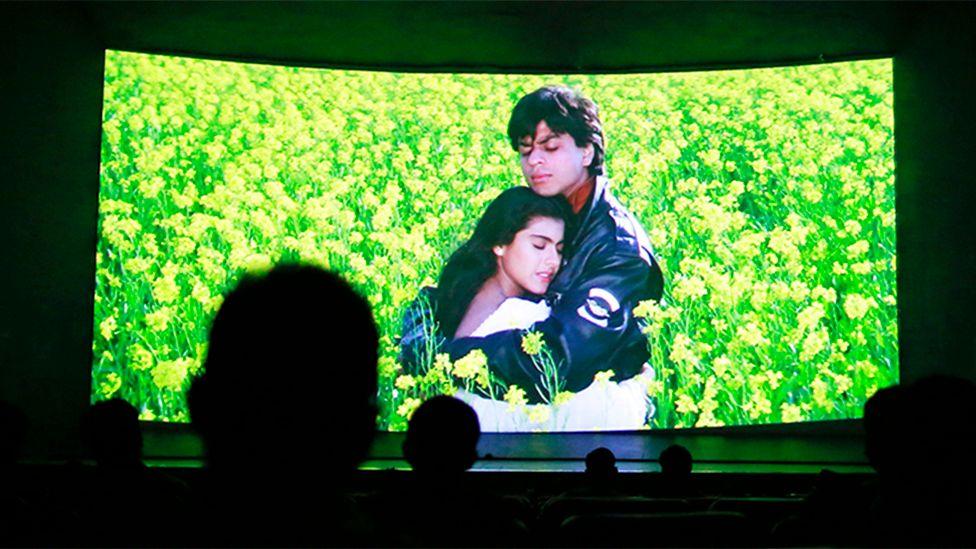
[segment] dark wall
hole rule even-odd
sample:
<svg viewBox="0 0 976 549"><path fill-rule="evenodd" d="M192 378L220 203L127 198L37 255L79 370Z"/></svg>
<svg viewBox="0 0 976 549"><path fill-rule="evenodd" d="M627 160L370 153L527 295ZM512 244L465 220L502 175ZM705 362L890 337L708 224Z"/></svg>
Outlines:
<svg viewBox="0 0 976 549"><path fill-rule="evenodd" d="M94 290L94 249L96 234L103 54L99 40L76 5L5 5L0 8L4 52L0 74L0 100L4 113L0 151L0 216L3 242L2 297L0 303L0 398L21 406L27 411L32 429L28 452L33 457L54 457L76 453L78 420L89 398L91 328Z"/></svg>
<svg viewBox="0 0 976 549"><path fill-rule="evenodd" d="M0 94L4 111L0 196L0 239L5 247L0 304L0 397L25 407L34 425L31 456L52 458L75 453L78 418L88 401L96 223L103 48L107 47L309 65L522 71L658 69L674 70L815 61L883 54L895 55L896 165L898 190L899 287L902 363L906 380L937 371L976 378L976 333L972 316L976 303L974 164L974 19L974 4L728 3L356 3L117 3L0 5L0 24L4 49ZM591 441L575 439L573 456L593 447ZM634 453L642 446L635 436Z"/></svg>
<svg viewBox="0 0 976 549"><path fill-rule="evenodd" d="M652 70L763 65L849 58L888 52L911 16L910 11L881 2L605 2L598 1L380 2L345 1L341 2L193 2L91 2L87 9L108 47L299 65L412 70L447 70L527 72Z"/></svg>
<svg viewBox="0 0 976 549"><path fill-rule="evenodd" d="M894 63L897 201L899 322L903 381L909 381L927 373L948 373L976 380L976 212L976 64L976 6L972 3L928 4L916 11L914 24L899 46Z"/></svg>

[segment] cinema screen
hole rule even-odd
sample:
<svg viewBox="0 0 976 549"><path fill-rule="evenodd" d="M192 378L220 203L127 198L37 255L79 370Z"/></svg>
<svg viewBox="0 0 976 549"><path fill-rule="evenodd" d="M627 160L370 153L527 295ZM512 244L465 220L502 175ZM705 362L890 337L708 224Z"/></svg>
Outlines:
<svg viewBox="0 0 976 549"><path fill-rule="evenodd" d="M706 427L856 418L872 392L898 381L895 203L892 61L887 59L756 69L650 74L485 74L405 73L288 67L107 51L105 68L91 400L121 397L136 405L144 421L187 422L186 390L205 365L208 327L225 294L246 272L256 276L279 263L310 263L342 274L372 305L381 336L378 403L380 429L403 431L413 410L430 395L453 394L475 406L485 431L584 431ZM514 120L513 111L522 98L547 86L563 92L541 119ZM341 368L342 349L322 349L323 366ZM270 392L284 370L269 369L265 382ZM342 387L321 387L322 400Z"/></svg>

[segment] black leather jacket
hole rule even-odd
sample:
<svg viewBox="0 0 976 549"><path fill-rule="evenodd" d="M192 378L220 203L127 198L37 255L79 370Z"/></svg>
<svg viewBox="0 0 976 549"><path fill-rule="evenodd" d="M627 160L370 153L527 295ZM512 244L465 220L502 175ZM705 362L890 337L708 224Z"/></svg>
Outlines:
<svg viewBox="0 0 976 549"><path fill-rule="evenodd" d="M663 291L663 276L645 232L636 220L609 192L606 179L600 177L597 181L588 205L581 213L577 229L566 249L564 262L545 297L552 309L550 317L534 325L533 330L542 333L548 347L560 365L559 377L565 381L565 390L577 392L587 387L597 372L613 368L617 382L637 375L649 357L646 340L632 311L641 300L660 299ZM424 303L436 308L436 290L427 287L408 311L404 321L401 343L401 362L410 372L421 353L432 348L432 343L455 360L478 348L485 353L492 373L505 385L514 384L524 388L530 400L539 401L538 392L530 389L540 382L540 374L521 347L522 330L503 331L481 338L462 338L452 341L429 329L430 314ZM438 341L429 341L432 334Z"/></svg>

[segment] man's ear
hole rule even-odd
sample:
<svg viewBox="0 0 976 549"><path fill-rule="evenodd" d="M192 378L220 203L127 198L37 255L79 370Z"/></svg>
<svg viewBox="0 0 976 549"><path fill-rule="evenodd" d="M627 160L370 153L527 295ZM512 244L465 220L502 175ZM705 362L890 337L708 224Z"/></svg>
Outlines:
<svg viewBox="0 0 976 549"><path fill-rule="evenodd" d="M583 167L589 167L592 163L594 155L594 147L592 143L588 143L584 148L583 157Z"/></svg>

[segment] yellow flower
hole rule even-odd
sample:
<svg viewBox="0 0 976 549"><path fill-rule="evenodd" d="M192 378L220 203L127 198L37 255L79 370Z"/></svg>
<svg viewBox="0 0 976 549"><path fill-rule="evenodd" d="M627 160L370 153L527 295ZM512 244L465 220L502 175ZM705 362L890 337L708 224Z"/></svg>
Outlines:
<svg viewBox="0 0 976 549"><path fill-rule="evenodd" d="M451 363L449 354L445 353L440 353L436 355L432 370L439 370L445 372L449 372L451 369Z"/></svg>
<svg viewBox="0 0 976 549"><path fill-rule="evenodd" d="M157 387L161 389L180 390L184 383L193 360L189 358L182 358L170 361L161 361L153 368L152 375L153 381Z"/></svg>
<svg viewBox="0 0 976 549"><path fill-rule="evenodd" d="M115 373L107 373L99 384L99 392L101 396L108 398L121 388L122 382L121 377Z"/></svg>
<svg viewBox="0 0 976 549"><path fill-rule="evenodd" d="M174 252L177 257L185 257L192 253L196 248L196 242L190 238L182 237L175 240Z"/></svg>
<svg viewBox="0 0 976 549"><path fill-rule="evenodd" d="M117 324L116 320L114 316L109 316L102 321L99 325L99 329L100 333L104 339L108 340L112 339L117 328Z"/></svg>
<svg viewBox="0 0 976 549"><path fill-rule="evenodd" d="M255 253L248 256L244 259L244 268L251 273L264 273L271 269L273 265L272 259L266 254Z"/></svg>
<svg viewBox="0 0 976 549"><path fill-rule="evenodd" d="M418 398L410 397L405 399L401 405L397 409L397 414L409 420L416 409L420 406L421 402Z"/></svg>
<svg viewBox="0 0 976 549"><path fill-rule="evenodd" d="M867 378L874 379L878 372L878 367L873 364L867 360L862 360L855 363L854 368L857 373Z"/></svg>
<svg viewBox="0 0 976 549"><path fill-rule="evenodd" d="M715 418L714 413L710 411L701 413L698 419L694 425L696 427L718 427L726 425L722 420Z"/></svg>
<svg viewBox="0 0 976 549"><path fill-rule="evenodd" d="M193 286L191 293L191 297L197 301L207 310L211 300L211 294L209 289L206 285L199 281L197 281Z"/></svg>
<svg viewBox="0 0 976 549"><path fill-rule="evenodd" d="M508 404L508 410L511 411L518 409L524 408L527 403L526 394L524 390L514 385L510 385L510 386L503 398Z"/></svg>
<svg viewBox="0 0 976 549"><path fill-rule="evenodd" d="M862 228L860 223L854 220L847 220L844 224L844 229L848 234L852 235L856 235L860 234Z"/></svg>
<svg viewBox="0 0 976 549"><path fill-rule="evenodd" d="M768 345L770 342L763 334L757 323L750 322L737 328L737 336L744 344L750 347L754 347L764 345Z"/></svg>
<svg viewBox="0 0 976 549"><path fill-rule="evenodd" d="M548 421L551 416L551 410L548 405L540 404L528 407L527 413L528 419L530 423L539 424Z"/></svg>
<svg viewBox="0 0 976 549"><path fill-rule="evenodd" d="M825 349L829 342L829 335L826 330L822 329L810 332L803 341L801 351L799 357L802 363L808 361Z"/></svg>
<svg viewBox="0 0 976 549"><path fill-rule="evenodd" d="M453 369L453 373L457 378L468 379L475 377L481 369L486 367L487 363L487 358L483 351L475 349L460 359L454 362Z"/></svg>
<svg viewBox="0 0 976 549"><path fill-rule="evenodd" d="M702 278L694 276L692 277L679 279L672 292L675 299L683 301L697 299L703 297L708 291Z"/></svg>
<svg viewBox="0 0 976 549"><path fill-rule="evenodd" d="M553 403L554 405L559 406L563 405L569 402L575 395L575 393L567 391L563 391L558 393L555 397Z"/></svg>
<svg viewBox="0 0 976 549"><path fill-rule="evenodd" d="M674 338L669 358L674 362L679 363L684 363L690 365L698 364L699 359L692 348L693 342L686 334L677 334Z"/></svg>
<svg viewBox="0 0 976 549"><path fill-rule="evenodd" d="M611 368L607 370L598 372L594 376L594 381L598 383L607 383L612 379L615 374Z"/></svg>
<svg viewBox="0 0 976 549"><path fill-rule="evenodd" d="M176 300L180 295L180 289L176 282L174 277L168 276L162 276L154 280L152 284L152 295L159 303L170 303Z"/></svg>
<svg viewBox="0 0 976 549"><path fill-rule="evenodd" d="M821 408L828 408L830 405L830 400L828 394L828 385L821 377L817 377L811 382L810 386L812 390L814 402Z"/></svg>
<svg viewBox="0 0 976 549"><path fill-rule="evenodd" d="M173 310L169 307L163 307L158 310L147 314L145 317L146 325L154 332L160 332L166 330L173 316Z"/></svg>
<svg viewBox="0 0 976 549"><path fill-rule="evenodd" d="M798 406L791 403L785 402L780 406L782 422L786 423L790 423L802 421L804 420L802 409Z"/></svg>
<svg viewBox="0 0 976 549"><path fill-rule="evenodd" d="M526 333L521 340L521 347L524 352L529 355L536 355L540 353L544 345L541 333L532 331Z"/></svg>
<svg viewBox="0 0 976 549"><path fill-rule="evenodd" d="M685 414L686 413L697 413L699 409L693 398L686 394L680 394L675 404L675 410L679 413Z"/></svg>
<svg viewBox="0 0 976 549"><path fill-rule="evenodd" d="M759 419L762 415L767 415L771 413L771 402L768 398L765 391L761 389L757 389L753 392L751 400L742 407L747 410L748 414L751 419Z"/></svg>
<svg viewBox="0 0 976 549"><path fill-rule="evenodd" d="M128 348L127 353L129 360L128 366L132 369L138 371L142 371L150 369L153 366L154 358L151 352L143 347L139 344L133 344Z"/></svg>
<svg viewBox="0 0 976 549"><path fill-rule="evenodd" d="M394 386L401 390L406 390L416 385L416 381L414 377L409 375L401 375L396 378Z"/></svg>
<svg viewBox="0 0 976 549"><path fill-rule="evenodd" d="M134 274L141 274L150 268L151 264L148 260L142 257L136 257L125 261L123 264L124 269L128 272Z"/></svg>
<svg viewBox="0 0 976 549"><path fill-rule="evenodd" d="M845 298L843 306L846 314L850 319L855 320L863 318L871 308L876 307L876 303L873 298L865 298L859 294L850 294Z"/></svg>
<svg viewBox="0 0 976 549"><path fill-rule="evenodd" d="M797 316L798 329L802 332L815 327L825 315L825 311L823 306L820 302L815 302L801 311Z"/></svg>
<svg viewBox="0 0 976 549"><path fill-rule="evenodd" d="M827 289L821 286L817 286L812 290L811 295L813 299L821 299L828 303L835 303L837 299L837 293L833 288Z"/></svg>
<svg viewBox="0 0 976 549"><path fill-rule="evenodd" d="M647 395L652 396L660 395L664 390L664 382L661 380L654 380L647 383Z"/></svg>
<svg viewBox="0 0 976 549"><path fill-rule="evenodd" d="M848 258L853 259L865 254L869 249L869 243L865 240L860 240L847 247L846 251Z"/></svg>
<svg viewBox="0 0 976 549"><path fill-rule="evenodd" d="M720 378L725 376L732 364L730 359L727 356L723 355L714 360L712 368L715 375Z"/></svg>

